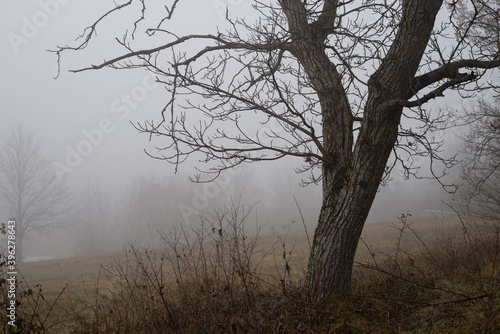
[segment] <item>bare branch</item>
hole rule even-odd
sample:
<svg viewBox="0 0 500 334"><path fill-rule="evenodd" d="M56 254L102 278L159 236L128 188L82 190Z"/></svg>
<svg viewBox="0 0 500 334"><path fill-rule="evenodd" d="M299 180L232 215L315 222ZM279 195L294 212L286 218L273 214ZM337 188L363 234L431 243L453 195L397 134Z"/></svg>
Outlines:
<svg viewBox="0 0 500 334"><path fill-rule="evenodd" d="M458 82L460 83L473 80L478 77L470 74L459 73L459 70L464 68L473 69L492 69L500 66L500 59L484 61L471 59L463 59L447 64L446 64L439 68L414 78L412 85L412 92L415 94L424 88L425 88L444 79L449 79L458 80L468 77L468 80ZM448 88L454 85L453 84L447 87Z"/></svg>
<svg viewBox="0 0 500 334"><path fill-rule="evenodd" d="M418 98L414 101L408 101L404 106L409 108L421 106L426 103L435 98L444 96L443 92L450 88L462 84L470 82L476 79L477 75L473 72L469 73L457 73L456 77L446 82L437 88L426 94L422 97Z"/></svg>

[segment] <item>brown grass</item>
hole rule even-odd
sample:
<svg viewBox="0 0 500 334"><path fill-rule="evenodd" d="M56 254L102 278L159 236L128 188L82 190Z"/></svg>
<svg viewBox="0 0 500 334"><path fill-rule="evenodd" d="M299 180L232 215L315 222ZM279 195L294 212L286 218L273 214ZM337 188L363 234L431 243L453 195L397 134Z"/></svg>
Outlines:
<svg viewBox="0 0 500 334"><path fill-rule="evenodd" d="M310 247L304 233L289 233L260 237L260 227L251 214L253 209L233 205L203 219L199 228L182 226L163 236L165 248L158 250L138 249L130 245L124 253L111 256L47 261L24 264L21 269L27 283L20 284L19 313L25 332L36 333L494 333L500 330L500 285L498 279L500 247L500 235L498 223L462 220L455 216L413 221L410 216L403 216L395 223L366 225L357 253L352 294L333 297L318 304L307 303L301 288ZM8 327L3 323L4 332L8 334Z"/></svg>

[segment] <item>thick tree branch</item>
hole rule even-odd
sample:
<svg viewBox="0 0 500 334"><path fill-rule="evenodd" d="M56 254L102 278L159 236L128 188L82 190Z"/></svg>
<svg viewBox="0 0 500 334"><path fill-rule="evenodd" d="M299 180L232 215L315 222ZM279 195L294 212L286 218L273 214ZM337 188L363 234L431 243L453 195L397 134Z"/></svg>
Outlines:
<svg viewBox="0 0 500 334"><path fill-rule="evenodd" d="M320 35L320 39L326 39L328 35L334 32L335 26L335 21L337 17L338 0L325 0L323 6L321 13L316 21L311 24L314 30Z"/></svg>
<svg viewBox="0 0 500 334"><path fill-rule="evenodd" d="M464 59L446 64L439 68L419 76L415 77L412 83L412 93L415 94L427 87L444 79L452 79L454 80L463 78L467 75L471 81L476 78L469 75L459 72L459 70L464 68L489 69L497 67L500 67L500 59L490 60L485 61L470 59Z"/></svg>
<svg viewBox="0 0 500 334"><path fill-rule="evenodd" d="M445 90L452 87L475 80L477 76L474 72L469 73L459 73L458 76L446 82L437 88L426 94L422 97L420 97L413 101L409 101L405 103L405 107L410 107L408 108L414 107L421 106L432 99L438 97L442 97Z"/></svg>
<svg viewBox="0 0 500 334"><path fill-rule="evenodd" d="M309 26L307 16L307 11L302 1L298 0L279 0L280 3L285 14L287 18L288 28L290 35L291 33L293 44L294 42L294 48L300 48L300 44L297 44L297 42L302 42L305 40L309 40L311 36L310 35Z"/></svg>

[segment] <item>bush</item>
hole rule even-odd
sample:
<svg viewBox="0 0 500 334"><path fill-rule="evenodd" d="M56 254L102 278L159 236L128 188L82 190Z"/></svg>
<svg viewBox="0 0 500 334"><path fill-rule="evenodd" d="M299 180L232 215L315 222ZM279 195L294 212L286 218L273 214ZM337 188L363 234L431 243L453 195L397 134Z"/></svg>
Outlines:
<svg viewBox="0 0 500 334"><path fill-rule="evenodd" d="M141 249L129 244L122 257L107 265L101 265L99 275L92 285L82 282L84 288L78 293L65 289L50 298L43 297L41 285L29 291L27 283L22 283L19 309L20 329L26 333L418 333L494 333L500 330L500 286L498 278L500 247L500 230L498 222L460 220L459 233L450 233L423 238L411 222L409 215L404 215L394 227L398 233L394 251L383 253L368 246L371 259L356 264L352 294L336 296L315 304L308 302L302 290L302 274L292 256L295 246L289 247L287 235L276 235L274 243L260 236L261 229L252 207L233 204L201 219L199 227L180 225L170 233L162 234L164 249ZM4 288L1 301L7 301ZM4 334L10 329L4 325Z"/></svg>

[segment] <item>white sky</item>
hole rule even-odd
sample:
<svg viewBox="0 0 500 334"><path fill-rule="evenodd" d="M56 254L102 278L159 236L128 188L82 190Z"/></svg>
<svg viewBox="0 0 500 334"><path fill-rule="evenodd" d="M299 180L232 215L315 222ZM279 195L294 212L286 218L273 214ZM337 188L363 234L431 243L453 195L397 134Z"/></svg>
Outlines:
<svg viewBox="0 0 500 334"><path fill-rule="evenodd" d="M113 20L113 26L104 25L99 28L99 37L89 50L81 53L67 53L62 61L62 73L56 81L53 77L57 74L56 55L45 51L64 44L74 45L73 40L91 23L113 5L112 1L41 0L37 1L4 1L0 13L0 44L1 102L0 142L4 142L8 138L10 129L21 122L25 129L33 132L37 138L43 138L42 145L54 156L56 161L63 163L67 157L69 147L75 150L81 141L86 139L81 131L95 129L103 119L111 119L113 130L104 136L102 143L92 148L92 152L71 172L70 179L100 178L102 183L114 179L114 183L137 168L163 170L170 168L167 164L153 161L144 155L142 148L147 146L147 137L137 133L128 122L148 119L145 114L153 115L161 109L164 96L161 88L148 92L147 99L131 110L130 117L121 118L112 111L112 104L118 99L123 107L124 95L130 95L136 87L142 85L146 73L141 72L104 70L72 74L68 70L95 63L120 51L112 41L114 30L121 33L120 22L127 26L129 22ZM200 30L202 23L213 27L220 19L220 4L233 4L232 11L243 10L242 1L229 0L223 1L211 1L199 2L193 9L180 2L179 11L190 11L189 24L181 23L183 28ZM99 172L101 166L106 166L105 172Z"/></svg>

